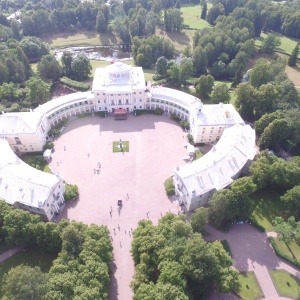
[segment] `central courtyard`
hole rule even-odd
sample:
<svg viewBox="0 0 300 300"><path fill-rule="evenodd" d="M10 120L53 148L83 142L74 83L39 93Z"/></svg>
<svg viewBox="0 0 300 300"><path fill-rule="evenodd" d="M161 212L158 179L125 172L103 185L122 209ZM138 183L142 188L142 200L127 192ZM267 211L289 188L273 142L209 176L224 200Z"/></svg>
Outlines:
<svg viewBox="0 0 300 300"><path fill-rule="evenodd" d="M143 219L149 219L156 223L161 216L170 211L177 214L180 208L176 201L171 201L166 195L164 187L164 181L173 174L173 169L184 164L183 157L187 155L184 145L187 140L185 134L179 125L166 116L146 115L135 117L130 115L127 120L116 121L112 117L102 118L95 116L75 119L68 124L62 134L55 142L55 151L50 165L53 172L62 176L67 183L79 185L79 199L67 205L64 211L58 216L57 220L64 218L80 221L89 224L105 225L110 229L114 251L114 260L112 266L113 273L111 279L110 300L127 300L132 299L132 293L129 285L134 273L134 267L130 252L132 237L132 231L137 227L137 223ZM113 152L113 142L121 140L130 142L129 152ZM122 209L118 212L117 202L120 198L123 204Z"/></svg>

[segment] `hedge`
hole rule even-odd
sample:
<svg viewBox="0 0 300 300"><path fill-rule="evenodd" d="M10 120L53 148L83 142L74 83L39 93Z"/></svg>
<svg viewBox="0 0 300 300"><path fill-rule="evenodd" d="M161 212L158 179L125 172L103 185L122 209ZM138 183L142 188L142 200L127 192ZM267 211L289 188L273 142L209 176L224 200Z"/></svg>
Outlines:
<svg viewBox="0 0 300 300"><path fill-rule="evenodd" d="M269 241L273 248L276 254L280 257L286 260L292 264L298 267L300 267L300 262L293 260L279 249L276 244L275 239L272 237L268 237Z"/></svg>
<svg viewBox="0 0 300 300"><path fill-rule="evenodd" d="M85 83L80 82L73 80L67 77L62 77L60 80L60 82L68 87L81 91L86 91L90 89L90 85Z"/></svg>
<svg viewBox="0 0 300 300"><path fill-rule="evenodd" d="M249 223L255 227L260 231L262 232L266 232L266 229L264 227L257 223L257 221L253 219L249 218L248 219L248 223Z"/></svg>
<svg viewBox="0 0 300 300"><path fill-rule="evenodd" d="M232 253L230 247L230 246L227 240L222 240L220 241L223 246L224 250L231 256L229 257L232 257Z"/></svg>

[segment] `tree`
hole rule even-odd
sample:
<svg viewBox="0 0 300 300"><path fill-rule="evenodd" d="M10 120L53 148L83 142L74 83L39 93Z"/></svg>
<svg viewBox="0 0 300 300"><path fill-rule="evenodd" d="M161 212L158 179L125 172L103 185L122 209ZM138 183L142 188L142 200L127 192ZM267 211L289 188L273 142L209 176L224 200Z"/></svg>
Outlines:
<svg viewBox="0 0 300 300"><path fill-rule="evenodd" d="M280 38L273 34L268 34L268 36L263 40L261 48L264 53L273 53L276 49L278 47L281 45L281 41Z"/></svg>
<svg viewBox="0 0 300 300"><path fill-rule="evenodd" d="M239 84L236 90L236 106L238 110L242 117L243 118L247 120L253 120L254 118L254 112L256 97L256 91L252 85L248 83L242 83L240 84Z"/></svg>
<svg viewBox="0 0 300 300"><path fill-rule="evenodd" d="M26 299L37 300L43 300L47 290L47 285L48 275L42 272L38 266L32 268L32 267L21 265L18 266L10 269L7 274L4 275L3 282L3 289L9 299L14 300L21 300Z"/></svg>
<svg viewBox="0 0 300 300"><path fill-rule="evenodd" d="M104 14L103 13L101 10L99 10L97 15L96 22L96 30L101 33L106 33L107 31L107 25Z"/></svg>
<svg viewBox="0 0 300 300"><path fill-rule="evenodd" d="M188 78L192 76L193 74L193 64L191 58L183 58L180 63L180 67L179 76L180 84L185 84Z"/></svg>
<svg viewBox="0 0 300 300"><path fill-rule="evenodd" d="M278 111L271 113L267 113L262 116L259 120L255 122L255 130L257 135L260 136L268 125L273 121L277 119L280 119L284 117L283 113L279 111Z"/></svg>
<svg viewBox="0 0 300 300"><path fill-rule="evenodd" d="M232 197L232 192L229 190L222 190L215 193L212 198L209 202L208 214L209 216L209 221L213 224L218 228L219 228L227 221L231 221L234 219L232 213L230 209L229 202L230 197Z"/></svg>
<svg viewBox="0 0 300 300"><path fill-rule="evenodd" d="M228 103L230 99L229 90L226 84L224 83L220 84L218 84L214 86L210 99L212 103L216 104L221 102L222 103Z"/></svg>
<svg viewBox="0 0 300 300"><path fill-rule="evenodd" d="M194 232L196 232L201 233L204 227L204 225L206 225L208 221L208 216L207 209L203 207L200 207L195 210L192 215L191 220L190 222Z"/></svg>
<svg viewBox="0 0 300 300"><path fill-rule="evenodd" d="M289 122L285 119L277 119L273 121L265 128L265 129L261 135L258 143L260 148L263 149L269 149L278 150L280 145L283 143L290 134L291 127L290 126Z"/></svg>
<svg viewBox="0 0 300 300"><path fill-rule="evenodd" d="M72 68L73 56L71 52L65 51L64 50L61 60L63 66L63 70L64 74L68 77L72 77Z"/></svg>
<svg viewBox="0 0 300 300"><path fill-rule="evenodd" d="M88 58L83 53L79 53L75 58L73 58L71 66L72 70L72 75L75 79L80 81L81 80L87 79L91 72L92 68L91 64Z"/></svg>
<svg viewBox="0 0 300 300"><path fill-rule="evenodd" d="M213 89L214 83L214 78L210 75L204 76L206 75L201 75L195 87L197 95L201 98L205 98L205 99L209 98L210 95Z"/></svg>
<svg viewBox="0 0 300 300"><path fill-rule="evenodd" d="M296 225L294 216L290 216L287 222L284 221L282 217L276 217L273 223L274 223L274 228L278 235L278 239L284 241L287 245L291 243L294 237L294 229Z"/></svg>
<svg viewBox="0 0 300 300"><path fill-rule="evenodd" d="M288 66L290 66L291 67L296 66L297 62L297 58L299 53L300 43L298 42L293 50L291 55L288 60Z"/></svg>
<svg viewBox="0 0 300 300"><path fill-rule="evenodd" d="M65 188L66 188L65 192L64 197L66 201L67 202L68 202L75 199L78 195L78 186L76 185L66 184Z"/></svg>
<svg viewBox="0 0 300 300"><path fill-rule="evenodd" d="M155 70L156 74L163 76L166 76L167 72L167 67L168 61L165 57L162 57L158 58L158 59L155 64Z"/></svg>
<svg viewBox="0 0 300 300"><path fill-rule="evenodd" d="M284 195L280 197L280 199L284 204L287 210L287 212L289 216L293 215L299 222L300 218L300 186L298 185L296 186L295 186L291 189L287 191Z"/></svg>
<svg viewBox="0 0 300 300"><path fill-rule="evenodd" d="M206 52L201 46L196 46L198 47L194 48L192 59L193 59L193 64L196 74L200 75L202 74L206 74L207 70L206 69L208 64L208 60Z"/></svg>
<svg viewBox="0 0 300 300"><path fill-rule="evenodd" d="M41 61L38 64L37 69L39 74L42 79L47 80L51 80L56 81L61 77L62 73L62 69L58 62L54 56L49 54L42 57Z"/></svg>
<svg viewBox="0 0 300 300"><path fill-rule="evenodd" d="M256 119L258 119L266 113L269 113L273 111L277 108L275 105L278 94L276 87L272 84L268 83L270 84L261 85L258 90L256 95L255 108L255 115Z"/></svg>
<svg viewBox="0 0 300 300"><path fill-rule="evenodd" d="M42 103L49 99L50 97L50 84L47 83L42 80L35 77L31 77L30 79L26 81L25 85L28 92L27 92L26 96L26 100L32 103Z"/></svg>
<svg viewBox="0 0 300 300"><path fill-rule="evenodd" d="M180 66L177 64L172 65L168 70L167 73L169 74L171 83L176 86L180 86L181 85L180 72Z"/></svg>
<svg viewBox="0 0 300 300"><path fill-rule="evenodd" d="M5 215L3 223L3 231L5 232L6 236L5 240L8 245L13 246L20 246L20 245L33 243L35 240L34 229L33 224L38 224L41 220L39 216L30 214L28 211L18 209L14 209Z"/></svg>
<svg viewBox="0 0 300 300"><path fill-rule="evenodd" d="M225 15L225 10L223 4L219 3L215 3L217 4L213 4L213 5L209 10L206 17L207 22L212 25L215 25L215 22L218 17L222 15Z"/></svg>
<svg viewBox="0 0 300 300"><path fill-rule="evenodd" d="M207 5L206 0L203 5L201 13L201 17L200 18L204 20L206 19L207 11Z"/></svg>

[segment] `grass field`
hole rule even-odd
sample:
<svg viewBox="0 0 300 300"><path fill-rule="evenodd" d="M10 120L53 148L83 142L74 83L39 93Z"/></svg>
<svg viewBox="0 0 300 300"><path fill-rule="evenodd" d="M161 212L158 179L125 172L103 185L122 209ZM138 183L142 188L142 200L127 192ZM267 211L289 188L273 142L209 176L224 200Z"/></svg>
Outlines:
<svg viewBox="0 0 300 300"><path fill-rule="evenodd" d="M129 152L129 141L122 141L123 147L123 152L119 147L120 142L118 141L114 141L113 143L113 147L112 151L115 153L124 152Z"/></svg>
<svg viewBox="0 0 300 300"><path fill-rule="evenodd" d="M291 260L292 261L299 262L300 260L300 248L298 244L294 242L291 243L287 246L285 242L279 240L278 238L274 238L274 241L280 251L288 256Z"/></svg>
<svg viewBox="0 0 300 300"><path fill-rule="evenodd" d="M53 48L62 48L76 46L90 46L109 45L121 43L119 38L112 34L99 34L95 31L80 31L73 33L60 33L48 36L41 39L47 43Z"/></svg>
<svg viewBox="0 0 300 300"><path fill-rule="evenodd" d="M274 230L272 223L276 216L281 216L284 210L283 205L279 198L281 196L276 193L264 190L253 194L251 197L255 203L255 207L250 217L267 230L265 231L270 231Z"/></svg>
<svg viewBox="0 0 300 300"><path fill-rule="evenodd" d="M190 28L195 29L201 29L205 27L211 27L211 26L207 21L203 20L200 18L202 10L202 7L199 5L193 4L189 4L187 5L182 5L180 11L181 9L183 20L184 18L184 25L188 25Z"/></svg>
<svg viewBox="0 0 300 300"><path fill-rule="evenodd" d="M300 283L299 279L296 278L290 274L285 271L281 270L277 270L275 271L269 271L274 283L275 283L278 292L280 296L292 298L290 299L299 299L300 293Z"/></svg>
<svg viewBox="0 0 300 300"><path fill-rule="evenodd" d="M281 44L278 49L280 51L289 54L291 54L296 45L299 40L292 38L286 37L278 33L274 32L272 32L272 33L280 38L281 42ZM261 45L263 41L267 36L267 34L266 33L262 33L260 37L256 38L255 43L256 46L261 46Z"/></svg>
<svg viewBox="0 0 300 300"><path fill-rule="evenodd" d="M256 278L253 272L249 272L247 273L238 275L238 280L240 285L239 289L235 291L240 298L244 300L254 300L264 296L259 286Z"/></svg>
<svg viewBox="0 0 300 300"><path fill-rule="evenodd" d="M23 264L28 265L33 267L35 266L39 266L43 272L48 272L52 264L52 262L57 256L57 255L44 252L36 248L29 248L13 256L7 260L0 264L0 287L1 285L2 279L5 273L9 271L10 268ZM5 296L4 295L3 290L0 289L0 300L10 300Z"/></svg>

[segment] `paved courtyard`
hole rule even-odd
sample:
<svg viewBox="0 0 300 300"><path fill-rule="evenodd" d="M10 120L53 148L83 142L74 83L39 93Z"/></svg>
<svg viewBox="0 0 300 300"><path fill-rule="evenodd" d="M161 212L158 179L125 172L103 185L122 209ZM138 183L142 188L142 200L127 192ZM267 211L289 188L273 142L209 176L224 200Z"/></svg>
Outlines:
<svg viewBox="0 0 300 300"><path fill-rule="evenodd" d="M93 117L79 118L70 122L65 129L63 133L55 142L55 150L51 164L52 170L62 176L66 182L78 185L80 194L79 200L67 206L58 219L65 218L81 221L88 224L93 223L108 226L113 240L114 254L114 261L112 267L114 271L111 282L110 295L110 300L132 300L132 292L129 286L134 272L134 267L130 252L132 238L131 230L136 228L139 220L148 218L156 224L159 218L168 211L177 213L179 209L177 202L170 201L166 196L163 184L166 178L170 177L175 167L184 164L183 158L187 153L183 146L186 142L186 135L178 125L169 118L165 116L145 115L137 117L130 115L127 120L116 121L111 117L105 118ZM112 142L121 140L129 142L129 152L121 153L112 153ZM119 214L117 210L117 199L123 199L123 208Z"/></svg>

